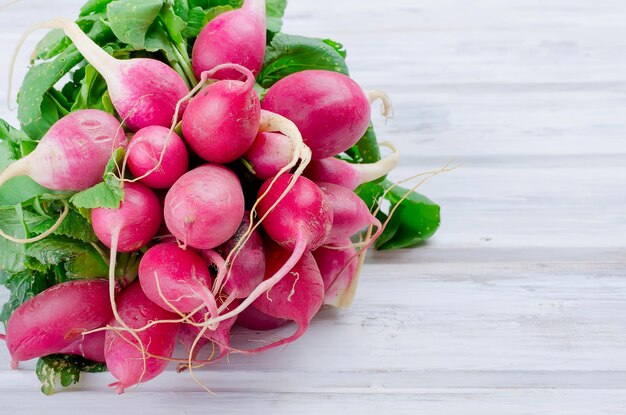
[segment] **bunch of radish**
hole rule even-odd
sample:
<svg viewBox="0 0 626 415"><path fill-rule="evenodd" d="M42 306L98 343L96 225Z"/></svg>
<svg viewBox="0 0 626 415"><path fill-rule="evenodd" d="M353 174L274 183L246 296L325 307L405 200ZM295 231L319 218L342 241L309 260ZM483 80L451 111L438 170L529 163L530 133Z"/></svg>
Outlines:
<svg viewBox="0 0 626 415"><path fill-rule="evenodd" d="M20 361L53 354L75 354L105 364L117 381L111 385L119 392L160 375L171 361L179 363L179 369L202 367L232 353L260 353L292 342L303 335L322 306L347 306L352 300L362 256L384 227L354 191L359 185L385 176L399 163L397 152L373 164L351 164L338 157L361 139L371 123L371 97L349 76L324 70L307 70L290 75L272 85L261 99L254 87L266 47L265 0L245 0L242 7L222 14L204 27L193 46L192 63L198 83L190 87L169 65L152 58L116 59L97 45L73 22L59 18L37 26L61 29L106 82L116 116L92 108L71 112L53 125L30 154L0 172L0 186L15 176L27 176L48 189L72 194L100 183L106 166L117 147L126 148L116 177L125 196L118 208L92 208L90 222L101 245L108 248L109 274L100 279L63 282L26 301L12 314L6 327L6 342L15 368ZM273 330L290 322L296 327L292 335L256 349L231 348L230 331L235 325L253 330ZM118 254L137 251L141 256L136 282L119 281L114 273ZM174 357L177 341L187 352ZM237 166L247 166L246 180ZM215 350L208 358L202 351Z"/></svg>

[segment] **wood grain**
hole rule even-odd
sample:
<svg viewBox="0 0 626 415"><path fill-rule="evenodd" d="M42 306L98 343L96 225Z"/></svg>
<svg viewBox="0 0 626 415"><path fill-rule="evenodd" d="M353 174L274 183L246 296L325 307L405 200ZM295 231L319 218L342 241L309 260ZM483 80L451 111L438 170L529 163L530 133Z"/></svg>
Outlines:
<svg viewBox="0 0 626 415"><path fill-rule="evenodd" d="M290 347L254 357L234 356L197 376L218 395L206 395L188 376L170 373L119 398L106 389L111 375L89 375L70 392L47 398L40 395L31 364L18 371L10 371L7 351L0 352L0 413L26 412L71 413L88 407L96 413L147 408L152 413L202 413L213 410L235 413L291 413L492 414L623 414L626 408L626 145L626 3L620 0L475 0L310 1L290 0L285 27L286 32L337 39L346 45L353 77L366 88L385 88L394 99L396 118L386 125L376 117L380 138L393 141L405 153L401 168L392 176L397 179L439 167L455 157L464 167L429 182L421 190L443 205L443 225L432 242L417 250L370 255L355 304L350 310L323 310L307 335ZM82 1L71 0L58 4L40 0L23 1L0 12L0 61L6 62L17 36L31 23L56 13L72 18ZM253 333L237 332L236 344L246 345L264 338ZM16 86L23 75L27 53L21 54ZM0 116L14 121L14 114L2 109ZM33 36L24 49L32 49L37 37ZM6 79L3 65L0 80Z"/></svg>

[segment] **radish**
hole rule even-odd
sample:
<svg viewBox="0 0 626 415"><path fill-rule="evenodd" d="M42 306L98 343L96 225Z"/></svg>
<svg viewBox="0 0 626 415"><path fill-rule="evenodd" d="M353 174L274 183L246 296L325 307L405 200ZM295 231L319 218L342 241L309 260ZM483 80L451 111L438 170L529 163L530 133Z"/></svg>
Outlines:
<svg viewBox="0 0 626 415"><path fill-rule="evenodd" d="M28 35L39 28L62 29L88 62L102 75L106 82L110 98L117 112L124 120L127 126L135 131L145 127L156 125L171 127L176 111L176 105L189 91L188 86L178 73L168 65L155 59L143 58L137 58L125 60L118 60L108 54L86 35L75 22L62 18L57 18L49 21L42 22L30 28L21 38L14 54L13 61ZM185 110L182 106L181 113Z"/></svg>
<svg viewBox="0 0 626 415"><path fill-rule="evenodd" d="M264 58L266 43L265 0L245 0L241 8L221 14L209 22L202 30L195 41L192 53L192 64L194 72L199 80L202 73L213 68L218 65L229 63L241 65L247 68L255 75L260 71ZM217 79L237 79L239 75L235 70L223 70L217 73Z"/></svg>
<svg viewBox="0 0 626 415"><path fill-rule="evenodd" d="M167 226L174 236L184 244L199 249L211 249L222 244L232 237L240 226L244 213L244 199L242 187L236 175L227 168L219 165L206 164L188 172L179 179L168 192L165 200L164 215Z"/></svg>
<svg viewBox="0 0 626 415"><path fill-rule="evenodd" d="M325 194L333 212L333 221L331 231L324 244L335 244L347 240L361 229L371 224L375 226L380 233L382 226L379 220L371 214L368 207L362 199L351 190L342 186L329 183L316 183ZM379 233L376 233L372 239L377 238Z"/></svg>
<svg viewBox="0 0 626 415"><path fill-rule="evenodd" d="M119 147L126 147L126 138L120 124L115 117L103 111L89 109L75 111L58 120L48 131L41 140L35 150L25 157L10 164L0 175L0 186L13 177L23 175L28 176L41 185L52 190L65 191L82 191L100 182L106 166L114 150Z"/></svg>
<svg viewBox="0 0 626 415"><path fill-rule="evenodd" d="M312 160L303 174L315 182L325 182L343 186L351 190L355 190L359 185L373 181L383 177L396 168L399 163L399 153L394 150L394 153L383 159L377 162L368 164L352 164L342 160L333 157L317 160Z"/></svg>
<svg viewBox="0 0 626 415"><path fill-rule="evenodd" d="M293 154L295 150L293 142L286 136L278 133L262 132L257 135L252 145L244 155L244 157L253 168L255 176L262 180L266 180L277 175L281 169L288 165L293 159Z"/></svg>
<svg viewBox="0 0 626 415"><path fill-rule="evenodd" d="M208 262L218 267L218 274L213 293L217 295L222 290L229 294L229 298L246 298L263 281L265 270L263 239L258 231L254 230L243 247L238 245L250 225L248 215L244 215L241 225L233 237L214 251L204 251L203 255ZM223 259L224 257L229 261L230 265ZM227 304L232 300L226 300Z"/></svg>
<svg viewBox="0 0 626 415"><path fill-rule="evenodd" d="M168 311L187 314L200 308L204 305L208 307L213 315L217 316L217 307L216 302L210 291L211 277L207 266L199 255L189 250L183 250L174 242L166 242L151 247L142 257L139 268L139 280L142 288L147 297L156 304Z"/></svg>
<svg viewBox="0 0 626 415"><path fill-rule="evenodd" d="M231 162L241 157L252 144L259 129L260 121L260 104L258 96L254 89L254 75L247 69L239 65L224 64L202 74L201 85L223 68L228 68L243 74L246 78L245 82L234 80L227 80L219 81L209 85L194 97L188 105L182 120L182 129L185 139L192 149L202 158L207 161L222 164Z"/></svg>
<svg viewBox="0 0 626 415"><path fill-rule="evenodd" d="M104 351L105 335L105 331L97 331L92 333L86 334L72 344L57 353L65 354L79 355L93 361L101 363L105 363Z"/></svg>
<svg viewBox="0 0 626 415"><path fill-rule="evenodd" d="M330 233L333 219L333 215L325 195L313 182L306 178L285 174L273 181L269 180L264 183L259 191L259 195L267 194L258 204L259 213L264 219L262 225L267 234L275 241L293 252L288 260L270 277L266 274L265 280L233 311L223 314L219 318L210 320L210 323L222 321L238 314L275 285L291 270L305 253L321 246ZM292 186L290 190L285 190ZM274 186L270 187L273 182Z"/></svg>
<svg viewBox="0 0 626 415"><path fill-rule="evenodd" d="M260 311L275 318L294 321L299 326L294 334L286 338L256 349L247 352L252 353L260 353L279 346L291 343L301 337L307 330L311 320L317 313L323 304L324 296L324 284L318 267L312 254L307 252L302 257L289 271L287 275L276 284L264 295L257 298L253 305ZM267 275L270 279L292 254L292 253L271 242L266 245L266 253Z"/></svg>
<svg viewBox="0 0 626 415"><path fill-rule="evenodd" d="M111 318L112 312L109 300L108 285L106 280L98 279L65 282L51 287L22 304L13 313L6 324L6 342L11 356L13 368L17 368L19 362L66 351L76 352L76 343L82 341L82 333L105 325ZM88 358L98 357L90 353Z"/></svg>
<svg viewBox="0 0 626 415"><path fill-rule="evenodd" d="M281 115L293 121L300 131L305 143L311 148L313 159L321 159L334 156L352 147L365 133L370 123L371 116L370 101L358 84L347 76L339 73L321 70L306 70L289 75L276 83L267 92L262 103L262 108Z"/></svg>
<svg viewBox="0 0 626 415"><path fill-rule="evenodd" d="M337 244L344 249L333 247L320 247L312 253L318 266L324 282L325 292L324 303L336 307L342 306L342 299L350 286L357 273L359 263L356 251L351 245L349 239Z"/></svg>
<svg viewBox="0 0 626 415"><path fill-rule="evenodd" d="M263 331L272 330L283 326L289 321L285 319L273 317L258 310L254 305L250 305L237 316L236 324L250 330Z"/></svg>
<svg viewBox="0 0 626 415"><path fill-rule="evenodd" d="M114 251L125 252L135 251L146 245L156 234L161 224L162 215L159 200L152 190L140 183L126 183L124 199L118 209L98 208L92 210L91 218L94 231L99 240Z"/></svg>
<svg viewBox="0 0 626 415"><path fill-rule="evenodd" d="M108 386L116 388L118 394L123 393L126 388L153 379L165 370L174 350L179 329L181 323L157 323L141 331L137 330L157 321L174 320L177 316L156 305L145 296L139 283L133 283L122 292L118 299L119 307L119 319L114 319L110 323L114 328L107 331L105 339L105 355L107 368L118 381Z"/></svg>
<svg viewBox="0 0 626 415"><path fill-rule="evenodd" d="M128 147L127 153L129 169L133 175L143 183L151 188L160 189L170 188L188 169L188 152L182 139L177 134L165 127L159 126L153 126L140 129L133 137Z"/></svg>

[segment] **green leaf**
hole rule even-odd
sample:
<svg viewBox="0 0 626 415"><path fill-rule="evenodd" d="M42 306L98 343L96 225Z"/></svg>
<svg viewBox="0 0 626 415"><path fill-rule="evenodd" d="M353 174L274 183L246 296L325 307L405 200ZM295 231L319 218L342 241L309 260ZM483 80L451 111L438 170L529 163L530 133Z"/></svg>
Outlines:
<svg viewBox="0 0 626 415"><path fill-rule="evenodd" d="M120 148L115 151L107 165L103 178L104 182L98 184L93 187L78 193L71 197L70 202L77 208L82 209L105 208L118 209L124 196L124 192L120 180L114 175L117 171L117 166L120 165L125 153L124 149Z"/></svg>
<svg viewBox="0 0 626 415"><path fill-rule="evenodd" d="M63 51L72 44L68 37L66 37L62 29L53 29L45 35L43 39L38 43L33 53L36 59L45 60L50 59Z"/></svg>
<svg viewBox="0 0 626 415"><path fill-rule="evenodd" d="M60 118L59 110L54 101L47 93L56 83L74 67L84 60L81 55L72 44L62 52L52 61L32 66L27 73L22 84L18 98L18 118L24 132L34 139L39 139L45 134L52 124ZM87 35L100 44L112 36L112 32L106 25L99 21L94 21L92 26Z"/></svg>
<svg viewBox="0 0 626 415"><path fill-rule="evenodd" d="M93 14L105 13L107 8L108 4L114 0L88 0L82 7L80 10L80 15L81 17Z"/></svg>
<svg viewBox="0 0 626 415"><path fill-rule="evenodd" d="M257 82L265 88L269 88L279 80L291 74L302 71L315 69L333 71L349 75L348 69L344 59L335 49L320 39L289 35L280 33L275 36L266 50L263 66L257 78Z"/></svg>
<svg viewBox="0 0 626 415"><path fill-rule="evenodd" d="M85 217L75 210L71 209L65 219L53 234L65 236L85 242L97 242L97 238L90 223ZM58 218L54 217L42 222L42 223L30 229L35 234L40 234L48 230L54 225Z"/></svg>
<svg viewBox="0 0 626 415"><path fill-rule="evenodd" d="M173 3L174 11L178 17L179 16L182 20L186 22L188 20L190 8L189 9L189 4L187 0L174 0L174 5Z"/></svg>
<svg viewBox="0 0 626 415"><path fill-rule="evenodd" d="M141 1L131 0L115 0L107 6L107 15L112 31L119 40L132 46L136 49L144 49L146 36L148 30L157 17L164 4L164 0L145 0Z"/></svg>
<svg viewBox="0 0 626 415"><path fill-rule="evenodd" d="M81 86L75 101L71 109L73 111L81 109L98 109L106 111L108 109L103 101L103 96L108 93L107 85L104 79L96 70L93 66L87 65L85 68L85 76L81 82Z"/></svg>
<svg viewBox="0 0 626 415"><path fill-rule="evenodd" d="M10 292L9 300L4 305L0 314L0 319L5 325L11 315L21 304L58 282L47 272L44 273L31 270L26 270L12 274L5 271L0 271L0 284L6 287Z"/></svg>
<svg viewBox="0 0 626 415"><path fill-rule="evenodd" d="M381 159L381 154L376 135L373 127L371 124L365 134L354 147L356 148L358 152L359 158L358 162L363 163L375 163Z"/></svg>
<svg viewBox="0 0 626 415"><path fill-rule="evenodd" d="M6 234L18 238L26 238L29 227L33 227L48 219L48 217L35 214L23 210L21 204L13 206L6 206L0 207L0 228ZM25 245L12 242L0 236L0 269L11 272L18 272L24 270L24 259Z"/></svg>
<svg viewBox="0 0 626 415"><path fill-rule="evenodd" d="M287 0L266 0L266 23L268 31L274 33L280 32L282 27L283 21L282 21L287 4Z"/></svg>
<svg viewBox="0 0 626 415"><path fill-rule="evenodd" d="M323 42L334 48L344 59L347 57L347 52L343 44L333 40L329 39L323 39Z"/></svg>
<svg viewBox="0 0 626 415"><path fill-rule="evenodd" d="M201 7L195 7L189 11L187 25L182 34L186 38L193 38L197 37L206 24L207 24L216 17L223 13L234 10L232 6L225 5L227 6L217 6L206 10Z"/></svg>
<svg viewBox="0 0 626 415"><path fill-rule="evenodd" d="M51 236L32 244L26 248L26 255L39 261L42 265L46 265L50 266L64 264L67 278L72 279L80 279L101 278L106 276L108 272L108 266L101 255L91 244L61 236Z"/></svg>
<svg viewBox="0 0 626 415"><path fill-rule="evenodd" d="M398 206L386 228L376 242L377 249L388 250L408 248L418 245L434 235L440 225L440 207L425 196L395 185L387 194L385 198L391 203L391 208ZM357 189L357 193L366 203L371 208L377 205L378 200L385 190L392 187L393 183L388 180L378 183L368 183L361 186ZM387 214L380 214L379 218L383 223L387 218ZM408 192L409 196L401 202L400 201Z"/></svg>
<svg viewBox="0 0 626 415"><path fill-rule="evenodd" d="M104 364L93 362L79 356L69 355L61 355L57 354L40 358L37 363L36 370L37 377L41 383L41 391L47 395L53 395L57 390L59 385L63 387L67 387L80 381L80 372L102 372L107 370Z"/></svg>

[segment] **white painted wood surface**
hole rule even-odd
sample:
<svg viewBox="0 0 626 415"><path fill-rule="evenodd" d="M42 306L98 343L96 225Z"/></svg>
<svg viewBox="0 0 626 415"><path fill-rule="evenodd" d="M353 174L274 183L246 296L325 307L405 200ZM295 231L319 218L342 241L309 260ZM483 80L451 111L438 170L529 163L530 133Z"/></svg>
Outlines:
<svg viewBox="0 0 626 415"><path fill-rule="evenodd" d="M379 136L394 141L406 155L396 178L440 166L455 156L465 167L426 184L422 190L443 205L443 226L431 244L414 251L372 254L362 275L362 282L354 307L346 311L323 310L308 334L294 345L256 357L233 356L199 377L217 396L203 393L187 376L169 372L157 380L117 397L106 387L111 375L89 375L72 391L44 398L32 370L10 371L7 352L0 352L0 413L110 413L193 414L197 413L426 414L464 415L539 414L623 414L626 410L626 29L626 3L622 0L352 0L291 0L284 27L288 32L336 39L346 44L353 76L366 88L385 88L395 100L396 118L386 127L379 122ZM24 0L0 13L0 61L6 63L16 38L29 23L58 14L73 17L82 1ZM24 72L25 53L20 60L20 74ZM14 119L4 108L0 116ZM0 79L7 79L4 64Z"/></svg>

